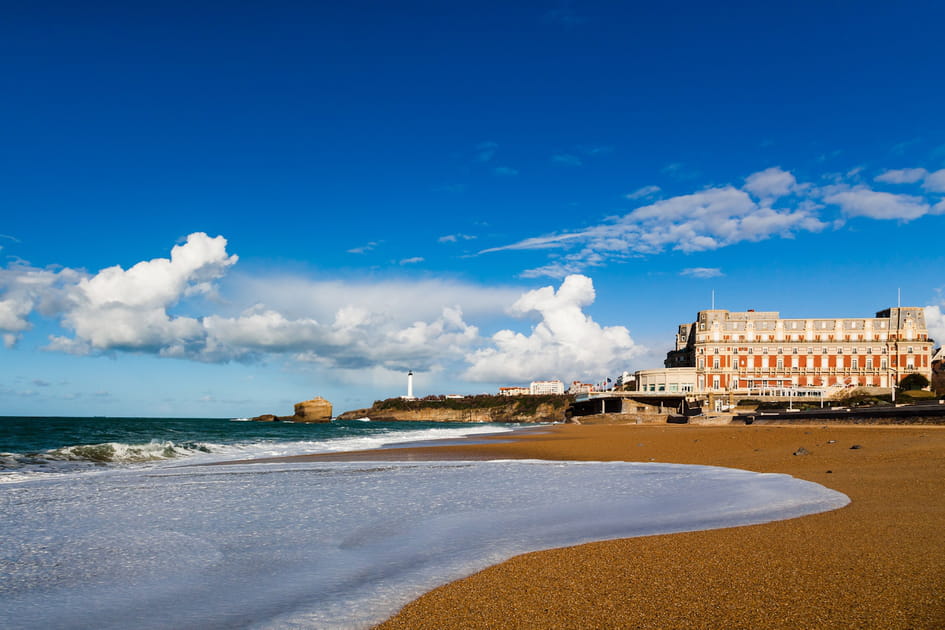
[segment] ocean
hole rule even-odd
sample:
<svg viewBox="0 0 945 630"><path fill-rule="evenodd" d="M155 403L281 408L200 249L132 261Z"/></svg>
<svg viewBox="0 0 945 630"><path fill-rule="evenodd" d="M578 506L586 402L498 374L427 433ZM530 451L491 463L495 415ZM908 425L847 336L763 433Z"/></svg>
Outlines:
<svg viewBox="0 0 945 630"><path fill-rule="evenodd" d="M845 495L790 476L712 467L651 463L508 461L236 463L205 467L200 464L304 453L336 452L434 440L475 439L477 434L511 432L516 426L346 422L317 425L276 424L202 419L0 418L0 506L4 519L0 549L0 615L6 628L365 628L384 619L421 593L521 553L612 538L760 523L838 508L849 502Z"/></svg>

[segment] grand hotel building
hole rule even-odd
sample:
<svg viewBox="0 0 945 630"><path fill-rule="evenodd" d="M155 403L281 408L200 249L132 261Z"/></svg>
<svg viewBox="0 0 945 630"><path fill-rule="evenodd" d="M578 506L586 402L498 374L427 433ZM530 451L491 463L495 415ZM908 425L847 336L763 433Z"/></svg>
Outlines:
<svg viewBox="0 0 945 630"><path fill-rule="evenodd" d="M668 353L665 363L666 368L695 368L693 388L697 391L744 391L768 388L785 389L857 386L889 387L911 373L919 373L931 379L931 355L933 341L929 339L923 309L919 307L900 307L878 312L875 317L855 318L781 318L778 312L699 310L696 322L680 325L676 337L676 348ZM643 382L641 389L651 389Z"/></svg>

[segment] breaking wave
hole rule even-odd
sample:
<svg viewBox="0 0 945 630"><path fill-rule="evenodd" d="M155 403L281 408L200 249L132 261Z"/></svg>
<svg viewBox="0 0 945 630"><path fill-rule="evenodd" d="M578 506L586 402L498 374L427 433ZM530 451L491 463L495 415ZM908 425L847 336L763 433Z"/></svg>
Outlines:
<svg viewBox="0 0 945 630"><path fill-rule="evenodd" d="M21 481L38 473L78 472L106 467L168 463L183 460L189 463L204 463L214 461L245 460L306 454L376 449L408 443L426 443L433 441L467 438L471 436L512 431L513 427L500 427L493 425L471 425L462 427L441 427L410 430L398 429L364 434L324 437L310 440L255 439L226 443L207 441L187 441L155 440L139 443L109 442L71 445L37 452L17 453L0 453L0 483Z"/></svg>

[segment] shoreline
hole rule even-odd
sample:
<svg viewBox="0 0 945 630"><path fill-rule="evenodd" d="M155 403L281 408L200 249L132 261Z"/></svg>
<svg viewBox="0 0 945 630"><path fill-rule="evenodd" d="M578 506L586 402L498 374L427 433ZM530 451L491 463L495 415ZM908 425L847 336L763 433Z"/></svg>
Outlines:
<svg viewBox="0 0 945 630"><path fill-rule="evenodd" d="M539 435L520 435L504 443L385 450L390 458L486 459L503 458L646 461L715 465L796 476L845 493L853 501L845 509L753 526L606 541L521 555L423 595L376 628L387 630L425 628L828 628L847 627L890 628L945 627L945 497L945 426L828 425L820 426L553 425ZM331 459L367 460L377 452L336 454ZM792 455L803 446L809 455Z"/></svg>

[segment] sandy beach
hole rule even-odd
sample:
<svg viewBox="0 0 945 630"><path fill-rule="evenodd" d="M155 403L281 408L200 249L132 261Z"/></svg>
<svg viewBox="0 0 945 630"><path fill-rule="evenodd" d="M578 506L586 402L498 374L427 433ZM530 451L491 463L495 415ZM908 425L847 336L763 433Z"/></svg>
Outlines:
<svg viewBox="0 0 945 630"><path fill-rule="evenodd" d="M945 426L700 426L562 425L509 442L386 451L386 458L521 458L646 461L717 465L763 472L785 473L842 491L853 500L848 507L827 513L754 526L609 541L522 555L422 596L379 627L384 629L463 628L945 628ZM802 447L809 453L793 455Z"/></svg>

